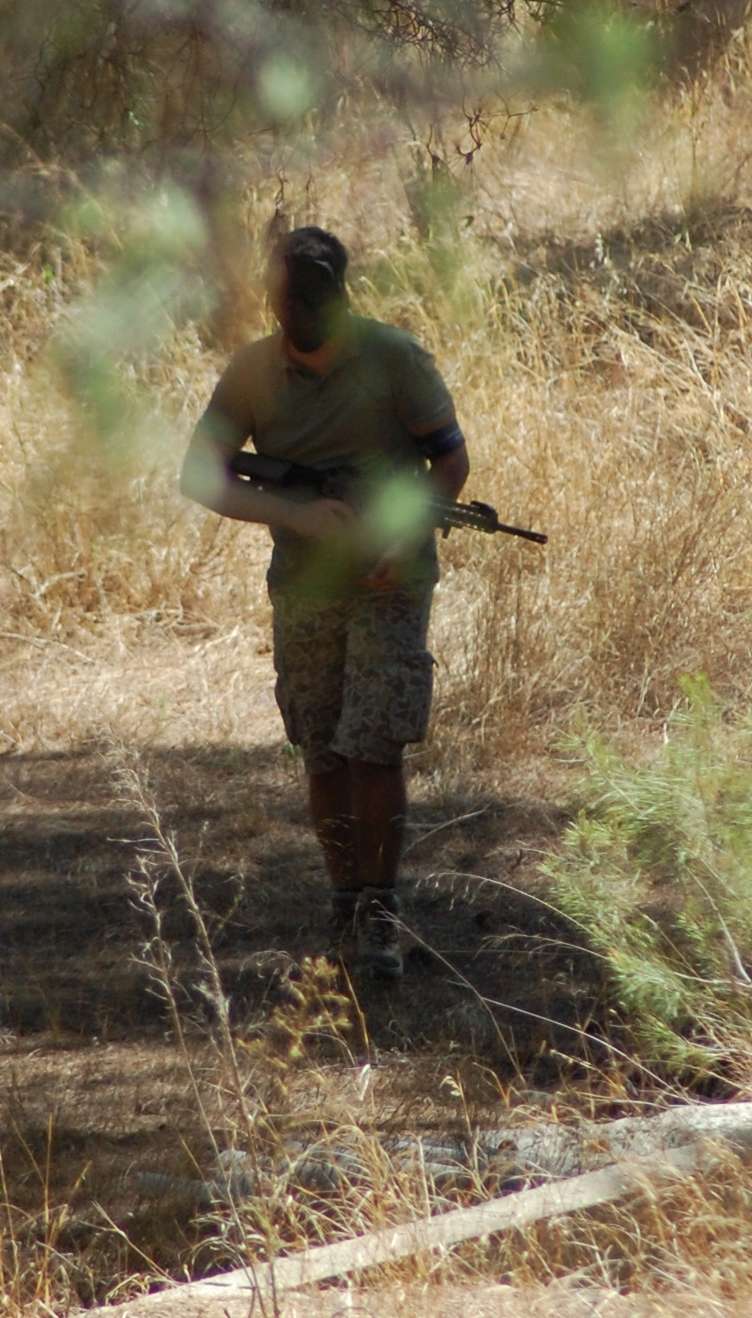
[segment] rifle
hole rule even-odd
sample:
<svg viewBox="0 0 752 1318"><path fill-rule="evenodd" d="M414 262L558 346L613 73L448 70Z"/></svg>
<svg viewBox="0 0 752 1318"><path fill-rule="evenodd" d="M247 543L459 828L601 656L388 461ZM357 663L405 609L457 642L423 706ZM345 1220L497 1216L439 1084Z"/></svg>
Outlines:
<svg viewBox="0 0 752 1318"><path fill-rule="evenodd" d="M261 486L314 489L321 497L347 500L358 478L351 468L341 466L318 469L288 461L242 451L232 457L228 464L230 473ZM489 534L502 533L517 536L539 544L547 544L547 535L500 522L494 507L476 500L466 504L436 495L430 495L429 504L436 525L446 538L453 527L464 527Z"/></svg>

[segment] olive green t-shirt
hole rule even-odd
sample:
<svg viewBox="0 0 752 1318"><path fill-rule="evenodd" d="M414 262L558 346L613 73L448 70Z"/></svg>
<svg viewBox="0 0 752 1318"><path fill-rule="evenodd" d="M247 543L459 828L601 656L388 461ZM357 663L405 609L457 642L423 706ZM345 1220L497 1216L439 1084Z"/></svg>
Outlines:
<svg viewBox="0 0 752 1318"><path fill-rule="evenodd" d="M450 423L455 415L452 398L431 356L408 332L373 320L349 314L341 352L331 370L322 376L300 367L287 356L281 332L247 345L236 353L218 383L200 425L230 455L250 440L258 453L318 468L345 466L365 480L378 480L386 473L416 473L425 467L419 436ZM270 588L293 586L306 578L310 568L311 543L288 532L273 530L274 548L268 578ZM409 575L416 582L436 581L438 574L434 536L427 538L416 548Z"/></svg>

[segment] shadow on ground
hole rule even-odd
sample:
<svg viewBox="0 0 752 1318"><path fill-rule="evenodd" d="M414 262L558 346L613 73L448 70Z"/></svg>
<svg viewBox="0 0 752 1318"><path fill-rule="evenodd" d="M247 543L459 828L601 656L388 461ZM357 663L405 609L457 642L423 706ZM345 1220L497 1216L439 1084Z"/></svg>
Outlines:
<svg viewBox="0 0 752 1318"><path fill-rule="evenodd" d="M373 1048L459 1047L483 1053L496 1065L530 1066L550 1045L576 1054L578 1037L569 1027L592 1023L599 994L597 967L565 921L548 908L536 873L541 851L554 846L566 817L545 802L497 798L476 793L433 796L415 779L402 884L407 974L396 988L355 982ZM165 1028L164 1006L140 960L144 944L155 935L154 921L138 903L139 858L153 852L153 834L130 788L118 788L112 762L93 746L72 753L7 757L0 768L5 813L0 881L3 908L1 1026L17 1035L43 1031L103 1040L140 1038ZM326 945L327 889L317 847L308 828L301 769L280 745L271 747L156 750L142 755L134 769L145 795L155 801L162 827L175 841L180 863L192 875L235 1021L253 1018L274 1002L262 952L288 953L294 962ZM200 1015L204 1001L194 922L172 868L157 857L158 907L186 1009Z"/></svg>
<svg viewBox="0 0 752 1318"><path fill-rule="evenodd" d="M213 1138L228 1142L221 1086L217 1084L216 1023L191 915L173 866L155 843L155 819L193 883L238 1037L251 1051L269 1039L290 983L265 969L276 962L294 966L326 945L328 898L320 855L308 827L302 770L282 745L247 749L200 747L144 752L120 769L95 745L64 754L17 755L0 761L2 807L0 974L0 1116L5 1191L36 1250L40 1197L65 1205L57 1246L77 1269L74 1292L85 1304L108 1295L111 1278L140 1271L144 1257L179 1276L189 1254L199 1272L217 1267L214 1236L190 1209L136 1201L131 1177L134 1167L191 1176L211 1159ZM496 1114L508 1079L545 1088L582 1059L581 1025L597 1032L603 994L594 957L576 945L573 930L547 907L538 871L541 852L555 845L566 818L544 802L444 791L415 776L403 882L405 978L391 987L355 980L351 1032L340 1038L314 1035L289 1102L312 1123L357 1110L359 1077L367 1060L378 1097L376 1117L400 1128L459 1119L444 1080L467 1066L479 1091L469 1099ZM161 934L172 961L183 1031L179 1039L163 998L143 960L156 924L138 897L143 862L152 867ZM196 1075L207 1090L212 1116L197 1098ZM206 1236L211 1246L205 1258L194 1254Z"/></svg>

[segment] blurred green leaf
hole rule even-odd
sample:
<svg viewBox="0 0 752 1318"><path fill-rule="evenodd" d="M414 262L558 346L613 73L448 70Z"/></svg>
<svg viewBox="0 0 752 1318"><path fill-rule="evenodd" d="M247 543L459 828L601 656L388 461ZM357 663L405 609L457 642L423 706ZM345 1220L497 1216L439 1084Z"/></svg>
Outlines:
<svg viewBox="0 0 752 1318"><path fill-rule="evenodd" d="M208 312L211 292L197 275L205 240L204 224L193 200L185 193L174 187L147 195L137 203L123 203L119 197L103 195L81 206L76 219L93 236L118 224L119 240L116 256L92 292L73 307L64 330L55 340L55 356L68 388L80 408L89 436L106 443L133 433L134 416L150 406L148 396L137 397L132 382L133 366L147 355L155 357L179 324Z"/></svg>
<svg viewBox="0 0 752 1318"><path fill-rule="evenodd" d="M317 93L317 81L310 69L305 63L286 54L278 52L268 57L261 67L258 76L258 98L264 110L276 120L282 122L301 117L313 106Z"/></svg>
<svg viewBox="0 0 752 1318"><path fill-rule="evenodd" d="M644 109L646 94L654 79L659 53L659 44L653 28L642 18L633 18L621 10L606 4L589 4L564 8L545 29L539 48L540 62L536 76L542 90L565 90L593 108L604 126L621 133L629 132Z"/></svg>
<svg viewBox="0 0 752 1318"><path fill-rule="evenodd" d="M427 491L413 478L408 476L396 476L381 484L377 494L369 508L367 516L367 526L377 544L388 545L406 538L411 539L425 527L428 505Z"/></svg>

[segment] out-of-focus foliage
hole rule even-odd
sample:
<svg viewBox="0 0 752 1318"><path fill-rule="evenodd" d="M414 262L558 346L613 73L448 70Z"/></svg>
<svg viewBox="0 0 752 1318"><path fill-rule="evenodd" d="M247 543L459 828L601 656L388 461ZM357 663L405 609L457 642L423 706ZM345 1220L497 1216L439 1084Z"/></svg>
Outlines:
<svg viewBox="0 0 752 1318"><path fill-rule="evenodd" d="M202 217L186 193L164 186L157 194L127 203L121 198L119 250L94 290L72 307L67 321L54 346L61 377L80 405L79 440L96 439L104 442L108 457L123 461L139 435L139 425L149 407L148 391L128 388L128 374L155 354L169 338L176 322L201 318L209 310L207 286L189 277L189 272L202 258L206 237ZM83 235L99 232L107 213L105 204L85 206L68 221Z"/></svg>
<svg viewBox="0 0 752 1318"><path fill-rule="evenodd" d="M26 151L44 159L57 157L77 167L101 153L133 153L159 171L178 158L204 154L209 146L283 129L315 108L325 116L343 95L368 85L400 103L433 96L461 104L468 92L498 90L514 52L548 28L555 39L546 47L549 67L571 90L600 99L640 79L647 46L657 38L686 65L696 64L698 47L711 52L741 23L749 0L734 0L723 7L707 0L669 10L657 0L640 7L550 0L134 0L69 0L54 6L43 0L9 0L3 12L0 69L5 94L0 162L16 164Z"/></svg>
<svg viewBox="0 0 752 1318"><path fill-rule="evenodd" d="M500 43L514 16L514 0L430 0L426 3L375 3L371 0L300 0L133 0L72 0L55 7L42 0L19 1L6 10L2 72L10 125L29 147L44 156L54 151L79 160L97 151L140 151L159 161L165 152L199 146L243 132L269 130L326 103L366 80L404 96L407 80L418 84L430 65L485 68L500 59ZM6 137L5 152L14 152L19 144Z"/></svg>
<svg viewBox="0 0 752 1318"><path fill-rule="evenodd" d="M283 205L286 176L318 183L341 155L349 106L362 140L361 159L384 157L379 124L414 157L402 177L412 223L426 249L431 283L452 294L452 316L473 296L459 227L472 224L457 177L512 116L505 99L529 105L531 98L563 93L592 107L612 165L645 105L666 44L666 23L653 22L657 8L547 0L68 0L8 0L0 13L0 72L6 96L0 118L0 233L18 258L30 252L65 285L66 321L54 340L65 386L82 407L82 431L111 439L135 428L132 396L140 392L139 415L152 409L139 372L145 355L154 355L186 321L200 323L203 341L229 349L264 321L263 244L270 225L294 223ZM442 124L452 113L465 123L459 138L442 134Z"/></svg>
<svg viewBox="0 0 752 1318"><path fill-rule="evenodd" d="M561 9L548 26L539 45L538 77L542 88L567 89L581 101L592 107L611 138L628 136L646 103L646 93L658 67L659 45L657 32L651 26L636 22L622 10L588 3Z"/></svg>
<svg viewBox="0 0 752 1318"><path fill-rule="evenodd" d="M275 176L282 145L298 153L301 170L316 171L315 151L336 123L341 131L343 101L375 103L435 126L451 108L466 115L470 159L488 131L481 104L512 86L507 65L517 68L517 87L524 97L528 50L557 7L535 0L221 0L72 0L51 7L46 0L9 0L3 13L0 73L6 93L4 122L0 122L0 224L11 248L22 250L40 224L69 234L84 231L85 239L122 273L141 240L128 219L134 204L171 208L174 197L201 219L203 256L195 248L161 256L204 285L204 301L213 303L211 335L227 347L239 333L236 307L250 304L248 227L242 220L249 180ZM453 191L443 142L428 129L430 169L418 170L409 186L414 215L422 236L432 241L452 211ZM599 71L607 44L594 17L581 54L597 70L569 76L578 59L579 26L570 24L566 74L548 56L547 82L581 92ZM152 288L154 261L140 254L134 295L122 304L144 306L143 288ZM618 51L607 51L613 64L632 30L625 19L619 28ZM633 85L631 64L620 85ZM514 27L524 17L525 34Z"/></svg>

